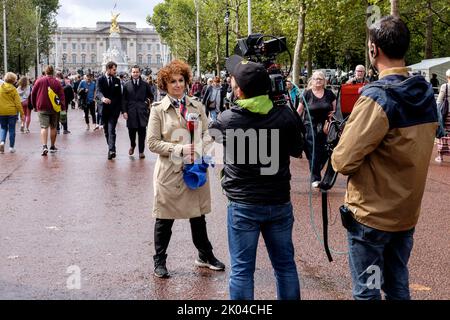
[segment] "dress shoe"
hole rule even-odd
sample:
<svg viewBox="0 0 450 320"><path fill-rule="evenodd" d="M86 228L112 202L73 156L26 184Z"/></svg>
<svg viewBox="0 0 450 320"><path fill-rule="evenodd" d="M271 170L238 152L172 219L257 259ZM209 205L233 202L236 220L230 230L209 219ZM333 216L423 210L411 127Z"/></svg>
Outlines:
<svg viewBox="0 0 450 320"><path fill-rule="evenodd" d="M108 152L108 160L112 160L113 158L113 152Z"/></svg>
<svg viewBox="0 0 450 320"><path fill-rule="evenodd" d="M129 155L132 156L134 154L135 148L136 147L131 147L129 150Z"/></svg>
<svg viewBox="0 0 450 320"><path fill-rule="evenodd" d="M140 153L139 156L140 159L145 159L145 154L144 153Z"/></svg>
<svg viewBox="0 0 450 320"><path fill-rule="evenodd" d="M114 151L113 150L112 155L113 159L117 158L116 157L116 152Z"/></svg>

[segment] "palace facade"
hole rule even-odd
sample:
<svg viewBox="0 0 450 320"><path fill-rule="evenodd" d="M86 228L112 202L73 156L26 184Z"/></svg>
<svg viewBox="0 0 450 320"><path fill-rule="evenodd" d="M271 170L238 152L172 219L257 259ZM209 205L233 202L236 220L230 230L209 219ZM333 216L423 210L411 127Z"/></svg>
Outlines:
<svg viewBox="0 0 450 320"><path fill-rule="evenodd" d="M53 37L53 45L47 61L58 69L66 72L75 73L82 69L84 73L91 72L101 72L104 61L104 54L109 47L109 41L111 22L97 22L95 28L58 28L56 33ZM145 70L151 70L155 75L161 67L171 60L171 56L170 49L161 40L154 27L144 28L137 28L135 22L124 22L119 23L122 51L128 56L128 64L130 68L134 65L138 65Z"/></svg>

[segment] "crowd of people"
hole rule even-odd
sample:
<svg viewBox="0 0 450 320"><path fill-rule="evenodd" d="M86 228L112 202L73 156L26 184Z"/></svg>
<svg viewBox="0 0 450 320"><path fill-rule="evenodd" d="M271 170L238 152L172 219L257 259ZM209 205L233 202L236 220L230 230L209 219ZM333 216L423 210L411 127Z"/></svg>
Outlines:
<svg viewBox="0 0 450 320"><path fill-rule="evenodd" d="M337 110L337 96L327 86L327 79L322 71L314 72L305 89L300 89L289 77L286 82L292 108L275 107L269 96L271 82L267 70L260 64L232 55L225 64L230 76L224 79L213 77L203 84L200 79L193 79L190 67L182 61L174 60L158 72L157 87L152 79L143 79L139 65L131 68L131 78L127 81L117 78L117 63L109 62L103 75L96 79L90 74L83 79L78 76L72 81L49 66L31 88L28 78L21 78L16 89L17 76L8 72L0 89L0 153L4 152L7 131L10 137L10 152L15 152L15 129L18 113L21 118L21 133L29 132L31 108L38 112L41 134L42 156L58 151L56 145L57 131L62 121L64 133L68 134L67 110L77 105L84 110L86 130L104 130L107 146L107 160L116 158L116 125L121 114L127 122L130 141L129 155L133 155L138 146L139 158L145 159L145 147L159 156L154 169L154 275L159 278L171 277L166 264L174 221L189 218L193 242L198 252L195 265L222 272L226 265L215 256L207 232L206 215L212 212L207 158L213 141L223 145L225 158L221 182L228 201L228 239L231 267L229 286L230 298L240 300L254 299L254 278L258 240L261 233L275 272L278 299L300 299L300 288L292 239L294 215L290 192L290 157L299 158L304 150L311 168L312 187L319 188L322 179L321 172L327 160L325 123ZM331 159L335 171L349 176L345 204L341 209L342 222L348 233L350 271L353 282L354 299L381 299L381 288L388 299L409 299L408 262L412 249L414 229L418 221L430 157L433 149L437 124L437 108L432 87L423 77L410 76L405 66L405 57L410 41L410 33L404 21L389 15L369 30L370 63L378 72L378 78L359 64L347 84L365 84ZM272 165L259 156L252 157L253 145L271 147L270 153L278 162L274 172L269 173ZM367 270L375 264L381 269L382 287L368 286L371 275ZM448 137L440 139L437 162L450 154ZM256 132L250 139L244 139L243 148L235 152L235 141L243 130ZM57 112L50 98L48 87L60 98L61 111ZM449 100L447 83L440 88L438 103ZM446 117L446 126L450 130L450 116ZM450 69L446 75L450 84ZM414 113L407 110L412 107L416 108ZM301 120L306 129L303 134Z"/></svg>

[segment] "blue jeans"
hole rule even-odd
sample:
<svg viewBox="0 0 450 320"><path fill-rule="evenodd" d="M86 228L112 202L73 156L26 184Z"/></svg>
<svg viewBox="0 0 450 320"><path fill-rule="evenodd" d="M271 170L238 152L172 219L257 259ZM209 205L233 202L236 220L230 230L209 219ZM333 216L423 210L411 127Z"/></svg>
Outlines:
<svg viewBox="0 0 450 320"><path fill-rule="evenodd" d="M217 121L217 116L218 114L216 110L210 110L210 115L213 122Z"/></svg>
<svg viewBox="0 0 450 320"><path fill-rule="evenodd" d="M292 232L294 220L293 209L291 203L280 205L255 205L238 203L230 201L228 205L228 240L230 253L231 271L229 284L230 296L231 300L254 300L254 276L259 235L262 233L275 274L277 289L277 297L281 300L300 300L300 288L298 275L294 257L294 249L292 241Z"/></svg>
<svg viewBox="0 0 450 320"><path fill-rule="evenodd" d="M16 133L15 128L17 120L17 115L13 115L15 116L0 116L0 142L6 142L7 133L9 132L10 148L14 148L15 144L15 139Z"/></svg>
<svg viewBox="0 0 450 320"><path fill-rule="evenodd" d="M398 232L388 232L377 230L361 224L352 218L348 228L349 262L353 284L353 297L357 300L381 300L381 288L384 292L387 300L410 300L409 279L407 264L413 247L413 239L414 229L408 231Z"/></svg>

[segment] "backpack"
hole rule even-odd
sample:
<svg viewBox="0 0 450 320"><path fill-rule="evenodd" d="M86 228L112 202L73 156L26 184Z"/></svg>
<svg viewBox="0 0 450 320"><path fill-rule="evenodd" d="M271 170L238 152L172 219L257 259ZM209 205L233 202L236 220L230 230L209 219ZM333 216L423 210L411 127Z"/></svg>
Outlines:
<svg viewBox="0 0 450 320"><path fill-rule="evenodd" d="M48 78L47 80L48 88L48 95L53 108L55 112L59 113L61 110L61 102L59 97L53 90L48 82Z"/></svg>

